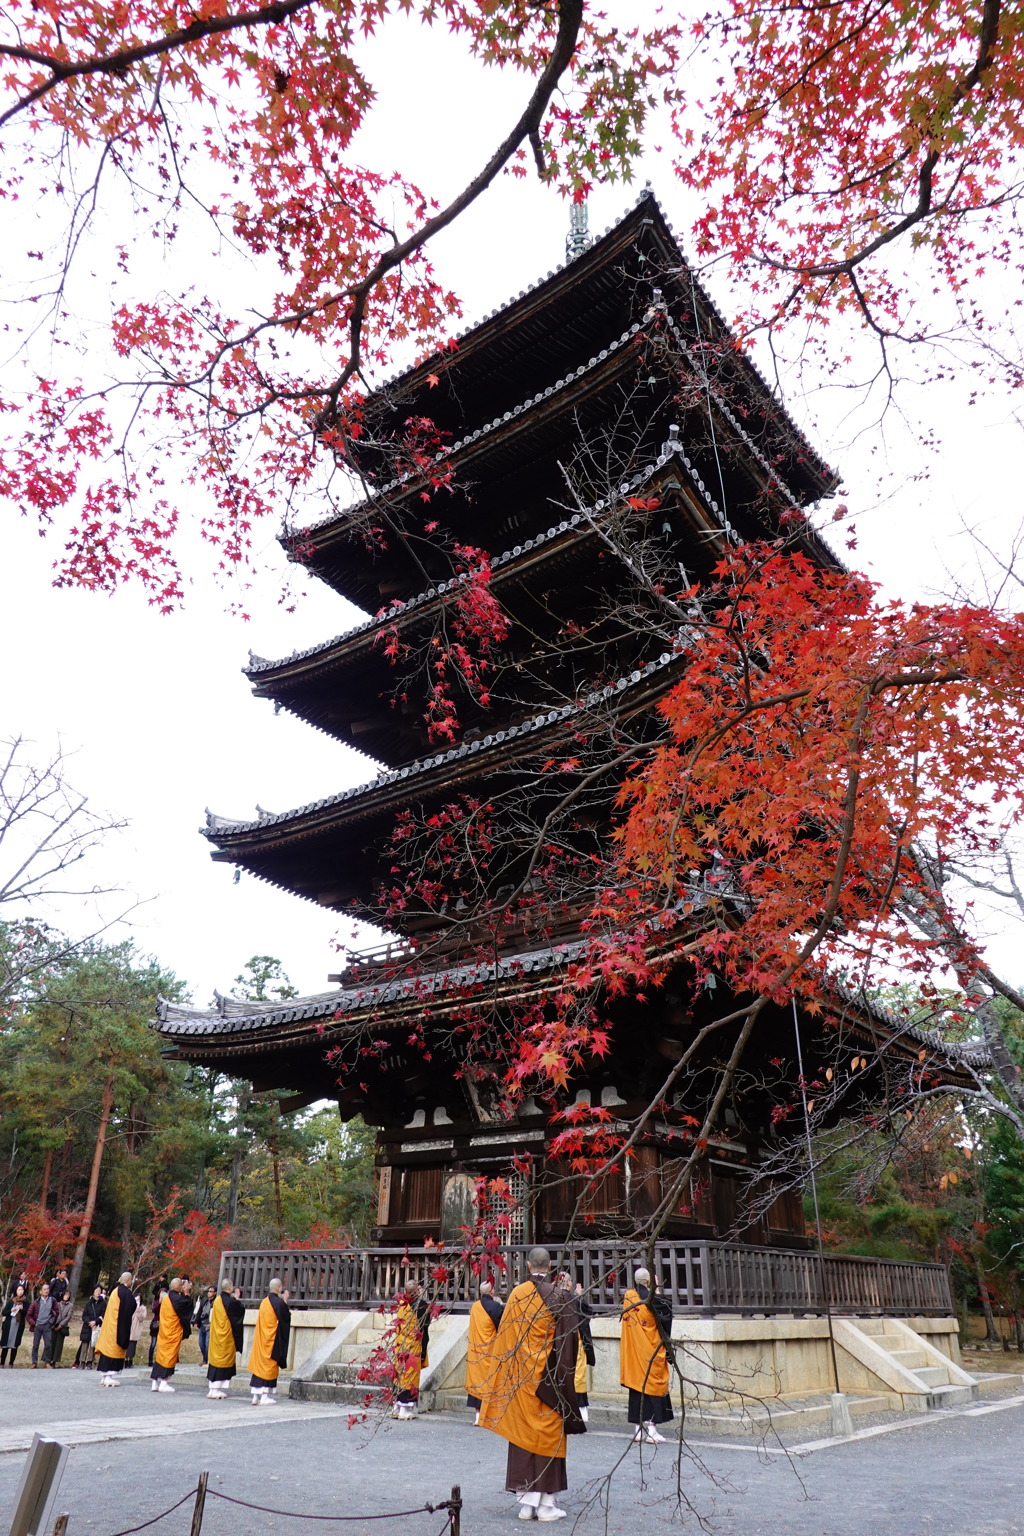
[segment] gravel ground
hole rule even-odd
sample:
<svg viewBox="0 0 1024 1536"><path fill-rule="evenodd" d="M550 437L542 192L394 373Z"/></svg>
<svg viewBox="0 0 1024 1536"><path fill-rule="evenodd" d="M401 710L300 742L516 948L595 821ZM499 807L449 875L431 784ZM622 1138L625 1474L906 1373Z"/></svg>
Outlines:
<svg viewBox="0 0 1024 1536"><path fill-rule="evenodd" d="M497 1536L517 1530L514 1500L503 1491L504 1443L454 1417L426 1416L411 1423L350 1424L338 1409L283 1404L277 1409L249 1409L243 1396L222 1405L207 1402L201 1374L194 1366L179 1372L175 1396L151 1394L143 1371L107 1392L90 1373L13 1371L0 1376L0 1437L61 1431L67 1439L103 1433L146 1436L76 1444L69 1456L57 1507L71 1511L69 1536L109 1536L140 1526L188 1492L201 1468L209 1470L211 1493L307 1515L299 1519L245 1509L213 1495L207 1505L202 1536L301 1536L333 1530L348 1536L440 1536L444 1519L436 1515L335 1524L311 1518L316 1515L372 1515L439 1502L459 1482L464 1497L463 1536ZM1024 1530L1024 1403L931 1415L927 1422L808 1451L693 1441L683 1452L669 1443L641 1456L622 1431L600 1430L570 1444L569 1491L562 1499L571 1516L558 1529L593 1536L644 1536L705 1530L719 1536L1021 1536ZM24 1463L23 1453L0 1454L0 1500L11 1501ZM151 1528L155 1536L188 1536L191 1500Z"/></svg>

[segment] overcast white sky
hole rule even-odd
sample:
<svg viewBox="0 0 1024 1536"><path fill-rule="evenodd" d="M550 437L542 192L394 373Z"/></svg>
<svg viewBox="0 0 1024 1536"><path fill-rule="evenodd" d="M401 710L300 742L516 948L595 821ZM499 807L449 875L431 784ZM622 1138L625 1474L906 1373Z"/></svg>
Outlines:
<svg viewBox="0 0 1024 1536"><path fill-rule="evenodd" d="M206 1003L215 987L225 990L250 954L277 954L301 991L321 990L336 962L337 918L313 906L211 862L199 829L205 805L225 815L249 816L257 803L279 811L374 776L374 764L252 697L240 672L250 646L262 656L280 656L349 627L359 615L324 587L307 581L294 613L278 601L286 570L271 528L258 531L261 572L246 601L251 623L228 614L232 594L210 582L189 590L185 611L161 618L133 591L103 597L51 588L50 565L57 552L25 522L4 508L0 568L0 734L23 734L48 751L58 736L73 753L69 777L98 807L126 817L130 824L96 864L96 877L122 885L141 901L129 928L139 945L186 979L196 1002ZM974 559L961 523L982 524L994 539L1022 521L1021 440L1008 398L968 407L964 389L932 387L907 404L938 431L942 453L925 455L893 415L884 432L854 433L838 392L808 403L792 392L785 403L844 477L847 499L860 515L857 562L903 597L929 595ZM367 161L388 159L441 197L470 174L519 109L524 82L455 68L453 53L442 34L417 36L408 28L370 54L370 73L382 89L382 111L362 151ZM466 324L507 299L562 260L567 214L561 199L529 182L505 180L438 243L435 256L441 278L464 299ZM686 216L666 159L652 152L643 166L686 248ZM623 211L635 192L623 188L598 191L592 202L592 225L599 229ZM1015 939L1003 933L997 956L1018 977L1024 972ZM92 916L70 904L55 915L71 930L90 924ZM188 254L198 264L211 258L199 242ZM879 474L887 475L884 499L878 495Z"/></svg>

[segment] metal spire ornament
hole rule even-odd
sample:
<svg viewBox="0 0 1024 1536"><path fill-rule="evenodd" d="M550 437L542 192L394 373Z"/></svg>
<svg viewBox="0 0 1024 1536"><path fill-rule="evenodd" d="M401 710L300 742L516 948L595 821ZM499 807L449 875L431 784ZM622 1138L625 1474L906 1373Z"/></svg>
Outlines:
<svg viewBox="0 0 1024 1536"><path fill-rule="evenodd" d="M587 198L574 202L570 206L570 226L566 241L566 260L570 261L583 253L591 243L589 231L589 212Z"/></svg>

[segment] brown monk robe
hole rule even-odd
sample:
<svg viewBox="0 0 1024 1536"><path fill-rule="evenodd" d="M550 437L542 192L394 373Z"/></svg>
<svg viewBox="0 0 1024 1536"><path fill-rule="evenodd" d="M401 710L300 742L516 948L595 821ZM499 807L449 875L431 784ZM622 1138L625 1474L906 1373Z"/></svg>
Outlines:
<svg viewBox="0 0 1024 1536"><path fill-rule="evenodd" d="M221 1399L227 1396L231 1381L236 1371L236 1355L243 1349L244 1306L235 1298L230 1280L224 1280L211 1308L208 1357L208 1398Z"/></svg>
<svg viewBox="0 0 1024 1536"><path fill-rule="evenodd" d="M530 1280L512 1290L490 1350L493 1367L481 1408L480 1423L509 1441L506 1488L520 1495L519 1519L549 1521L565 1518L565 1512L555 1507L554 1494L566 1489L566 1435L586 1432L579 1413L573 1385L577 1352L579 1317L572 1295L554 1285L549 1278L550 1257L545 1249L532 1249L528 1257Z"/></svg>
<svg viewBox="0 0 1024 1536"><path fill-rule="evenodd" d="M191 1299L183 1291L183 1281L177 1277L170 1281L168 1292L159 1302L157 1338L151 1375L153 1391L172 1392L176 1389L168 1381L177 1366L181 1343L189 1336L192 1307Z"/></svg>
<svg viewBox="0 0 1024 1536"><path fill-rule="evenodd" d="M130 1338L131 1320L136 1308L136 1300L131 1290L132 1272L124 1272L107 1302L96 1345L96 1364L102 1386L113 1386L119 1383Z"/></svg>
<svg viewBox="0 0 1024 1536"><path fill-rule="evenodd" d="M486 1392L491 1369L490 1346L501 1322L503 1306L494 1299L492 1283L484 1280L479 1287L479 1298L474 1304L470 1313L467 1341L467 1357L466 1378L467 1406L476 1410L476 1424L480 1421L481 1401Z"/></svg>
<svg viewBox="0 0 1024 1536"><path fill-rule="evenodd" d="M624 1294L620 1344L620 1382L629 1392L628 1422L637 1426L635 1440L658 1444L666 1438L659 1434L656 1426L673 1418L670 1394L670 1378L666 1340L670 1338L672 1315L670 1302L651 1286L649 1271L639 1268L635 1273L635 1287Z"/></svg>
<svg viewBox="0 0 1024 1536"><path fill-rule="evenodd" d="M275 1390L280 1368L287 1365L290 1327L290 1310L284 1298L282 1281L277 1277L269 1282L268 1294L261 1302L257 1317L249 1363L251 1378L252 1405L272 1405L276 1403Z"/></svg>

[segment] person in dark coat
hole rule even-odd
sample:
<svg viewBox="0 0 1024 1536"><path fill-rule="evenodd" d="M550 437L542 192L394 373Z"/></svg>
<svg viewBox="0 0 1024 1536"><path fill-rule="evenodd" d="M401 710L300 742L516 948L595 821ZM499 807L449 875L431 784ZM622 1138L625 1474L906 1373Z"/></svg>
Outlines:
<svg viewBox="0 0 1024 1536"><path fill-rule="evenodd" d="M27 1324L32 1333L32 1369L37 1368L39 1347L43 1347L43 1368L52 1368L52 1336L57 1314L57 1305L51 1298L48 1283L41 1285L39 1297L30 1304L27 1317Z"/></svg>
<svg viewBox="0 0 1024 1536"><path fill-rule="evenodd" d="M26 1292L20 1283L4 1305L0 1322L0 1366L14 1366L15 1358L23 1337L28 1307Z"/></svg>
<svg viewBox="0 0 1024 1536"><path fill-rule="evenodd" d="M80 1336L80 1342L73 1368L78 1369L93 1368L95 1348L106 1305L101 1286L97 1285L83 1308Z"/></svg>

